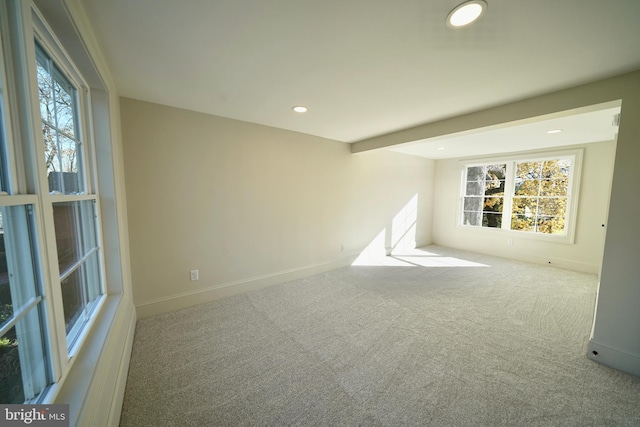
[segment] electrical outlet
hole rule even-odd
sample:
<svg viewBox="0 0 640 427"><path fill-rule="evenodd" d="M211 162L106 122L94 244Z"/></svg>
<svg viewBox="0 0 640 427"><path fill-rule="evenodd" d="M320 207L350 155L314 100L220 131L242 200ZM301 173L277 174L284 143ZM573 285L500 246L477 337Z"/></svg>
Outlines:
<svg viewBox="0 0 640 427"><path fill-rule="evenodd" d="M196 268L196 270L191 270L190 273L190 277L191 281L195 281L199 280L199 272Z"/></svg>

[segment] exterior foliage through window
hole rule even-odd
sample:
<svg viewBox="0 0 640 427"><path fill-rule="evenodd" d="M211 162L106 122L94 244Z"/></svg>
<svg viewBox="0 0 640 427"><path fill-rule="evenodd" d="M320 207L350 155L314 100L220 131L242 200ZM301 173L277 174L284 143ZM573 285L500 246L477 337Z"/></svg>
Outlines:
<svg viewBox="0 0 640 427"><path fill-rule="evenodd" d="M465 226L503 229L537 234L566 236L568 231L569 214L576 155L555 157L544 157L537 159L514 160L481 164L468 164L464 166L462 199L461 224Z"/></svg>

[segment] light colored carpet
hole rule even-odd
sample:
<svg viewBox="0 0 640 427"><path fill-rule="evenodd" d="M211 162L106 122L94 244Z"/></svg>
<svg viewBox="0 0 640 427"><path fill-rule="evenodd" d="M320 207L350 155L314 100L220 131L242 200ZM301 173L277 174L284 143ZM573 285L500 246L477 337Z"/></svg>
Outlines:
<svg viewBox="0 0 640 427"><path fill-rule="evenodd" d="M387 259L397 266L353 266L140 321L137 326L120 426L403 426L640 426L640 379L586 359L586 348L593 317L597 276L517 262L430 245L407 256Z"/></svg>

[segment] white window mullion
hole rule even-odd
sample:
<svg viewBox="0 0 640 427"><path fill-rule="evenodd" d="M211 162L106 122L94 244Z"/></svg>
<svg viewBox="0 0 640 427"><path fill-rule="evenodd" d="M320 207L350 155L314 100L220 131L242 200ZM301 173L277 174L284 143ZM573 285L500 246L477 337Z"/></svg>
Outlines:
<svg viewBox="0 0 640 427"><path fill-rule="evenodd" d="M40 201L40 207L41 213L39 217L42 222L42 229L46 230L42 254L42 264L46 278L47 287L45 291L47 296L48 317L50 324L52 347L52 353L55 348L55 357L54 361L56 369L54 379L59 379L64 373L68 364L68 355L66 345L66 336L62 296L59 290L59 270L57 261L56 242L55 238L52 205L41 198Z"/></svg>
<svg viewBox="0 0 640 427"><path fill-rule="evenodd" d="M513 202L513 196L515 192L515 173L516 171L515 162L511 161L506 163L505 192L503 211L503 217L501 227L502 230L510 230L511 226L511 222Z"/></svg>

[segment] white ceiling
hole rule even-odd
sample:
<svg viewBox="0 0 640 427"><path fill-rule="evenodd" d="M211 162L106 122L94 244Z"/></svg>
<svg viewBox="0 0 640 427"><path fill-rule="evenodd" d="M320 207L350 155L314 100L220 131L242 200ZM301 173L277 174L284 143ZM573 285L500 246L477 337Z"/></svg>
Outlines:
<svg viewBox="0 0 640 427"><path fill-rule="evenodd" d="M621 110L619 105L614 107L609 106L595 106L589 111L577 111L555 114L548 117L540 117L515 123L508 123L498 126L421 140L394 147L392 151L434 159L473 157L501 153L508 153L537 150L565 146L615 140L618 128L614 118ZM559 133L546 133L560 129Z"/></svg>
<svg viewBox="0 0 640 427"><path fill-rule="evenodd" d="M413 126L525 98L640 68L640 0L488 0L489 8L478 24L454 31L443 22L448 12L463 0L333 0L313 1L287 0L82 0L109 61L120 96L124 96L349 142L353 142ZM309 113L299 115L290 111L293 105L308 105Z"/></svg>

